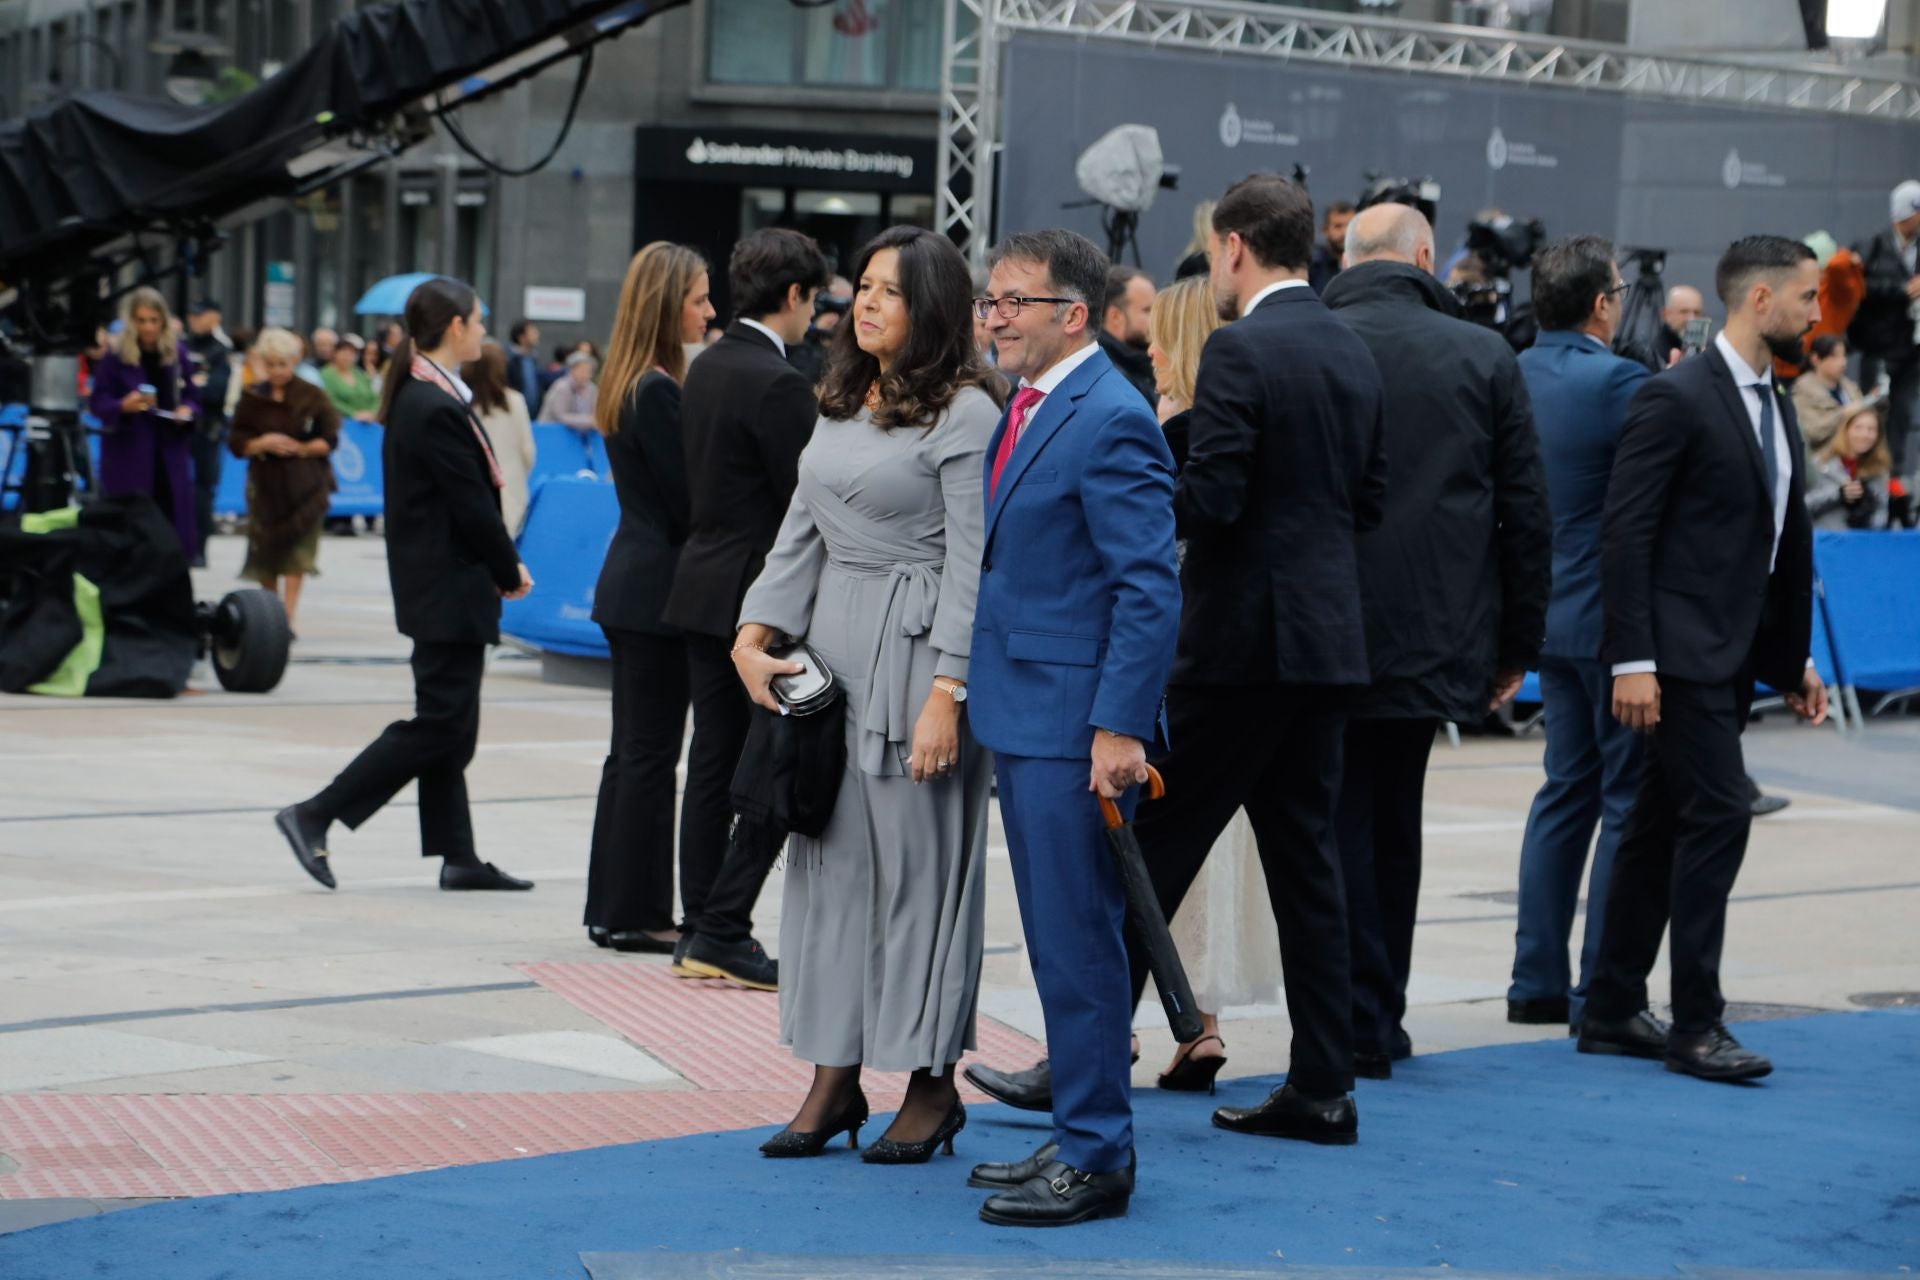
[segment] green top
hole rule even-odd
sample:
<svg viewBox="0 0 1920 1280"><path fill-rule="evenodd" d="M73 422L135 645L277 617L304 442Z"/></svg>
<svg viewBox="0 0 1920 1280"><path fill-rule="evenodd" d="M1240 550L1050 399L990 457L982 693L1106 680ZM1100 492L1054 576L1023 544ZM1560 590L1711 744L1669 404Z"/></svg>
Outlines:
<svg viewBox="0 0 1920 1280"><path fill-rule="evenodd" d="M378 408L381 399L365 370L356 366L349 375L343 375L335 365L330 363L320 370L323 387L343 417L351 417L361 414L373 414Z"/></svg>

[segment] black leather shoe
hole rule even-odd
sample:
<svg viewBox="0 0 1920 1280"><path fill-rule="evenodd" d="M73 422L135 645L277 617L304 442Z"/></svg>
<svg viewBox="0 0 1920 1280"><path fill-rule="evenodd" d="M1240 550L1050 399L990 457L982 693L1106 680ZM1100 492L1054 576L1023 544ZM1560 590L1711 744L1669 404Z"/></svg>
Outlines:
<svg viewBox="0 0 1920 1280"><path fill-rule="evenodd" d="M1570 1002L1565 996L1527 999L1507 999L1507 1021L1512 1024L1533 1025L1566 1024L1570 1019Z"/></svg>
<svg viewBox="0 0 1920 1280"><path fill-rule="evenodd" d="M439 886L442 890L481 891L489 890L518 891L532 890L534 882L515 877L500 870L492 863L464 864L443 863L439 878Z"/></svg>
<svg viewBox="0 0 1920 1280"><path fill-rule="evenodd" d="M613 931L608 937L607 944L614 950L623 952L673 955L677 947L677 940L662 939L651 936L644 930Z"/></svg>
<svg viewBox="0 0 1920 1280"><path fill-rule="evenodd" d="M1380 1053L1356 1052L1354 1056L1354 1074L1359 1078L1378 1080L1388 1080L1392 1078L1392 1059L1388 1054Z"/></svg>
<svg viewBox="0 0 1920 1280"><path fill-rule="evenodd" d="M967 1183L973 1187L994 1190L1003 1190L1015 1187L1037 1176L1042 1168L1058 1159L1059 1144L1050 1140L1025 1159L1011 1163L991 1162L974 1165Z"/></svg>
<svg viewBox="0 0 1920 1280"><path fill-rule="evenodd" d="M1390 1051L1390 1057L1392 1061L1400 1061L1408 1059L1413 1056L1414 1051L1410 1036L1403 1027L1395 1026Z"/></svg>
<svg viewBox="0 0 1920 1280"><path fill-rule="evenodd" d="M1699 1033L1671 1033L1665 1051L1665 1066L1668 1071L1692 1075L1705 1080L1735 1082L1758 1079L1770 1074L1773 1068L1769 1059L1744 1048L1721 1024Z"/></svg>
<svg viewBox="0 0 1920 1280"><path fill-rule="evenodd" d="M954 1138L966 1125L966 1111L957 1096L950 1109L932 1135L923 1140L915 1142L897 1141L883 1136L861 1153L862 1162L874 1164L904 1164L929 1162L936 1149L943 1147L946 1155L954 1155Z"/></svg>
<svg viewBox="0 0 1920 1280"><path fill-rule="evenodd" d="M1756 793L1750 803L1750 815L1755 818L1768 816L1788 808L1792 801L1788 797L1761 793Z"/></svg>
<svg viewBox="0 0 1920 1280"><path fill-rule="evenodd" d="M856 1090L855 1095L835 1120L822 1129L811 1131L784 1130L763 1143L759 1149L763 1155L772 1158L801 1158L819 1156L832 1139L844 1131L848 1136L850 1149L858 1149L858 1131L870 1118L869 1105L862 1091Z"/></svg>
<svg viewBox="0 0 1920 1280"><path fill-rule="evenodd" d="M1032 1067L1020 1071L1004 1072L977 1064L968 1066L964 1071L965 1078L987 1095L1016 1109L1040 1112L1052 1112L1050 1060L1043 1059Z"/></svg>
<svg viewBox="0 0 1920 1280"><path fill-rule="evenodd" d="M1316 1099L1302 1093L1289 1083L1276 1090L1262 1103L1251 1108L1223 1107L1214 1110L1212 1121L1215 1127L1241 1133L1297 1139L1324 1145L1351 1145L1357 1142L1357 1108L1350 1094L1328 1099Z"/></svg>
<svg viewBox="0 0 1920 1280"><path fill-rule="evenodd" d="M587 931L591 942L597 947L606 948L611 945L610 940L611 935L609 930L596 926L588 926Z"/></svg>
<svg viewBox="0 0 1920 1280"><path fill-rule="evenodd" d="M296 858L311 877L329 889L338 887L330 869L325 841L329 823L312 814L303 803L283 808L275 817L276 826L287 840Z"/></svg>
<svg viewBox="0 0 1920 1280"><path fill-rule="evenodd" d="M1054 1160L1045 1165L1035 1177L990 1197L979 1211L982 1219L997 1226L1050 1227L1070 1225L1094 1219L1125 1216L1135 1180L1132 1156L1126 1170L1094 1175Z"/></svg>
<svg viewBox="0 0 1920 1280"><path fill-rule="evenodd" d="M1576 1047L1580 1053L1637 1057L1657 1060L1667 1056L1669 1025L1645 1009L1627 1019L1614 1021L1598 1019L1589 1012L1583 1019Z"/></svg>
<svg viewBox="0 0 1920 1280"><path fill-rule="evenodd" d="M723 941L701 934L694 934L680 958L675 972L685 971L685 976L722 978L756 990L778 991L777 962L768 957L761 945L751 937L733 941Z"/></svg>

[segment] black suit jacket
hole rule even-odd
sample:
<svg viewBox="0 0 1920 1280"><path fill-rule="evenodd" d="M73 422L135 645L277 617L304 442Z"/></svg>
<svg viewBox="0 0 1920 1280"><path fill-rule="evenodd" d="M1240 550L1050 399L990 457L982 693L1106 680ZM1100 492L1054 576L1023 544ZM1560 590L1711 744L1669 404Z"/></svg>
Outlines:
<svg viewBox="0 0 1920 1280"><path fill-rule="evenodd" d="M440 643L497 643L502 591L518 589L519 555L502 519L499 497L470 410L436 386L395 371L406 380L397 390L383 433L385 543L399 631L417 641Z"/></svg>
<svg viewBox="0 0 1920 1280"><path fill-rule="evenodd" d="M619 429L605 441L620 508L620 520L604 560L594 596L593 620L608 628L664 634L676 632L662 620L681 550L689 531L690 504L681 420L681 387L665 374L654 370L641 379L620 412Z"/></svg>
<svg viewBox="0 0 1920 1280"><path fill-rule="evenodd" d="M1776 411L1785 425L1792 485L1773 569L1773 505L1765 482L1763 456L1740 392L1718 348L1713 347L1648 380L1631 402L1610 478L1602 530L1603 660L1610 664L1653 659L1660 675L1708 684L1753 676L1778 689L1799 689L1809 651L1812 571L1811 527L1804 501L1804 450L1789 396L1774 392Z"/></svg>
<svg viewBox="0 0 1920 1280"><path fill-rule="evenodd" d="M1265 684L1362 685L1369 681L1355 535L1380 523L1387 479L1381 377L1367 347L1306 288L1288 288L1264 300L1254 312L1212 334L1201 356L1184 466L1174 496L1178 533L1189 541L1182 571L1183 614L1173 685Z"/></svg>
<svg viewBox="0 0 1920 1280"><path fill-rule="evenodd" d="M668 624L694 633L730 638L735 634L741 603L775 540L797 481L797 462L817 419L817 405L810 382L783 359L771 339L736 321L719 342L692 361L682 393L681 419L691 500L690 527L663 616Z"/></svg>

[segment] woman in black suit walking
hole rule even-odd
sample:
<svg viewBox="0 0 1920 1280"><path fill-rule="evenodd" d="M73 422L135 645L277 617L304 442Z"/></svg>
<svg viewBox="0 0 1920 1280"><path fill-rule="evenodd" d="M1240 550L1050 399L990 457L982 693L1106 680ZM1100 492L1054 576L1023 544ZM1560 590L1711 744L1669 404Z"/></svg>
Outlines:
<svg viewBox="0 0 1920 1280"><path fill-rule="evenodd" d="M690 248L656 241L635 254L627 272L595 412L596 426L605 440L622 514L595 589L593 617L607 635L613 662L612 731L596 808L584 922L593 943L625 951L671 953L678 938L673 915L675 771L681 752L690 697L684 634L660 620L689 524L690 502L681 424L681 392L686 344L698 344L715 312L709 301L708 263Z"/></svg>
<svg viewBox="0 0 1920 1280"><path fill-rule="evenodd" d="M336 820L355 830L409 783L418 780L422 855L444 858L439 887L449 890L531 889L532 885L481 861L475 852L464 772L477 743L485 647L497 643L501 600L524 597L533 584L501 519L501 471L456 370L480 356L486 332L474 290L452 279L435 278L418 285L405 304L404 333L392 356L379 413L384 432L386 550L399 630L414 641L415 716L391 725L318 795L280 811L275 820L301 864L319 883L334 888L325 837Z"/></svg>

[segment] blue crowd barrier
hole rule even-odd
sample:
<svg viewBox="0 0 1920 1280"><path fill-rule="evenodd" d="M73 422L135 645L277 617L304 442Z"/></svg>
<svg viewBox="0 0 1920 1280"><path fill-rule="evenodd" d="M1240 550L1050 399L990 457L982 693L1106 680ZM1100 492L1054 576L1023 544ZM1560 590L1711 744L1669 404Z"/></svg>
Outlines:
<svg viewBox="0 0 1920 1280"><path fill-rule="evenodd" d="M1814 550L1815 566L1821 585L1836 677L1853 715L1860 717L1859 689L1899 693L1920 688L1920 574L1920 532L1840 531L1816 531Z"/></svg>
<svg viewBox="0 0 1920 1280"><path fill-rule="evenodd" d="M536 584L527 597L503 606L502 632L543 650L572 656L606 658L610 655L604 634L591 619L595 586L620 516L615 489L596 479L552 478L535 490L518 544L521 556Z"/></svg>
<svg viewBox="0 0 1920 1280"><path fill-rule="evenodd" d="M530 492L553 480L590 478L603 479L609 477L611 472L596 467L591 445L600 443L597 433L582 434L560 423L534 423L533 428L536 456L535 463L529 474Z"/></svg>
<svg viewBox="0 0 1920 1280"><path fill-rule="evenodd" d="M337 487L329 506L328 517L380 516L384 508L384 483L382 454L383 428L377 424L350 420L343 422L331 460ZM225 455L220 480L215 490L214 509L217 516L244 517L247 511L246 490L248 460Z"/></svg>

